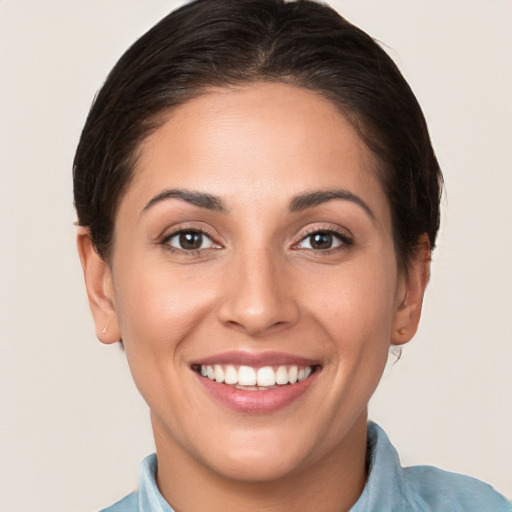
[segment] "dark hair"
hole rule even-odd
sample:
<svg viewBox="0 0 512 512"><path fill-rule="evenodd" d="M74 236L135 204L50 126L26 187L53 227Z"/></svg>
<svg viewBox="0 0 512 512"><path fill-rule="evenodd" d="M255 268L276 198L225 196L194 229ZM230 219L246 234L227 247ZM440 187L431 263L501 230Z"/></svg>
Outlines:
<svg viewBox="0 0 512 512"><path fill-rule="evenodd" d="M391 59L370 36L348 22L328 6L309 0L197 0L171 13L133 44L114 67L97 96L86 121L74 160L74 193L79 225L88 227L96 250L104 259L108 259L113 239L115 218L119 203L132 177L140 144L165 119L161 114L215 86L229 86L258 81L277 81L316 91L332 101L356 128L379 162L377 173L391 205L394 241L398 260L406 269L422 234L427 233L433 249L439 225L439 206L442 182L441 172L430 142L428 131L421 109L412 91Z"/></svg>

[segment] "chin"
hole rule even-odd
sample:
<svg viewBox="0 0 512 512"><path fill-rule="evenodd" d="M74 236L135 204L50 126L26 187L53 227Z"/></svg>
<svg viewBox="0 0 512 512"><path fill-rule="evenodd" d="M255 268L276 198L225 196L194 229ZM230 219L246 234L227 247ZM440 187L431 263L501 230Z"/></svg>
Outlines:
<svg viewBox="0 0 512 512"><path fill-rule="evenodd" d="M250 484L278 482L295 473L300 472L306 465L304 461L299 461L297 457L277 452L272 453L266 452L261 453L246 452L239 454L232 454L232 456L215 465L215 472L219 475L225 478L242 483Z"/></svg>
<svg viewBox="0 0 512 512"><path fill-rule="evenodd" d="M275 482L302 471L312 463L315 454L321 456L328 451L325 446L310 441L316 438L304 430L301 434L300 429L287 427L282 429L282 424L272 428L266 427L263 431L256 429L232 429L227 437L213 435L199 452L204 465L220 476L230 480L248 483L254 483ZM217 439L214 444L211 439Z"/></svg>

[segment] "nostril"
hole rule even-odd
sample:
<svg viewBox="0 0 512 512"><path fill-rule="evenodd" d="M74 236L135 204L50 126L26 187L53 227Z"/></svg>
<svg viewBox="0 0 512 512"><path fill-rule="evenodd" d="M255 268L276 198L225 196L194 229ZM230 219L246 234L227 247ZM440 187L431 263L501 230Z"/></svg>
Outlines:
<svg viewBox="0 0 512 512"><path fill-rule="evenodd" d="M279 272L274 261L270 261L261 254L253 252L238 269L234 268L224 284L222 298L219 302L217 313L219 321L228 327L244 331L252 336L257 336L268 331L269 329L284 328L295 323L299 317L299 310L289 286L285 279L286 271Z"/></svg>

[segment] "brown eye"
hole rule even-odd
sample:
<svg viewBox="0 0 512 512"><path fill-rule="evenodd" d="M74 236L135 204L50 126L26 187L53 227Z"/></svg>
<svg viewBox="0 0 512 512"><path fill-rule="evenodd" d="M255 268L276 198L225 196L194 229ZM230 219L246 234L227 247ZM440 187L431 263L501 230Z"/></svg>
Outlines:
<svg viewBox="0 0 512 512"><path fill-rule="evenodd" d="M316 233L309 238L311 238L310 243L312 248L321 250L322 249L328 249L332 247L333 243L333 235L326 233Z"/></svg>
<svg viewBox="0 0 512 512"><path fill-rule="evenodd" d="M341 235L337 233L329 231L319 231L310 234L301 240L297 247L301 249L307 249L321 251L336 248L344 244L350 244L350 241Z"/></svg>
<svg viewBox="0 0 512 512"><path fill-rule="evenodd" d="M179 249L185 251L192 251L210 248L214 246L214 244L210 237L199 231L194 231L190 230L188 231L180 231L175 233L166 240L165 243L176 249Z"/></svg>
<svg viewBox="0 0 512 512"><path fill-rule="evenodd" d="M182 249L191 250L196 250L200 248L202 244L203 237L201 233L193 232L184 232L179 234L179 244Z"/></svg>

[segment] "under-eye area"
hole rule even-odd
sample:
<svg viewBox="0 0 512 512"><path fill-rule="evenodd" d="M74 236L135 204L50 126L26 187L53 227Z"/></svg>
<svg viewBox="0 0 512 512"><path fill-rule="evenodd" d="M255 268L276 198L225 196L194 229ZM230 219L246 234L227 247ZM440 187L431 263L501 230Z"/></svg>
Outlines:
<svg viewBox="0 0 512 512"><path fill-rule="evenodd" d="M196 364L192 366L192 370L209 380L235 387L236 389L251 390L274 389L280 386L292 385L305 380L313 374L321 369L320 365L285 365L256 367L241 365L219 364L214 364L204 365Z"/></svg>

